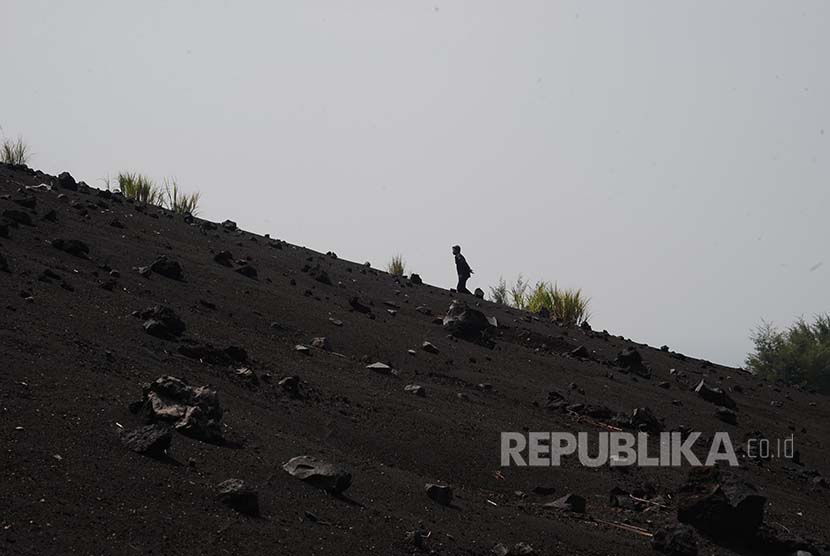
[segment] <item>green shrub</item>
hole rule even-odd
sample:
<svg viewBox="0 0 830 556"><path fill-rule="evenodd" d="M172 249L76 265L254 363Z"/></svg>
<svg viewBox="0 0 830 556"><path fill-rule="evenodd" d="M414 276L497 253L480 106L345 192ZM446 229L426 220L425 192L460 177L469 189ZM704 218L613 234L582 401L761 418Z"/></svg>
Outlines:
<svg viewBox="0 0 830 556"><path fill-rule="evenodd" d="M528 284L519 276L516 284L511 290L513 301L513 306L533 312L539 312L546 308L551 318L567 325L580 325L591 317L588 308L590 300L582 294L581 289L560 289L557 285L542 281L538 282L529 293Z"/></svg>
<svg viewBox="0 0 830 556"><path fill-rule="evenodd" d="M499 279L498 285L494 287L490 286L490 300L496 303L503 304L508 304L508 298L509 294L505 280L501 276Z"/></svg>
<svg viewBox="0 0 830 556"><path fill-rule="evenodd" d="M390 261L387 265L387 272L394 276L403 276L405 273L405 261L401 255L394 255Z"/></svg>
<svg viewBox="0 0 830 556"><path fill-rule="evenodd" d="M798 384L813 388L823 393L830 393L830 314L816 315L814 322L809 323L802 317L782 332L769 323L763 321L751 335L755 350L746 357L746 365L752 372L772 380L781 380L787 384L794 385Z"/></svg>
<svg viewBox="0 0 830 556"><path fill-rule="evenodd" d="M150 204L161 205L163 200L162 192L150 178L141 174L129 172L119 172L117 179L120 190L125 197L141 202Z"/></svg>
<svg viewBox="0 0 830 556"><path fill-rule="evenodd" d="M183 193L179 188L174 178L165 179L165 186L163 194L163 205L167 208L177 213L196 215L198 211L198 207L200 196L200 192L190 193Z"/></svg>
<svg viewBox="0 0 830 556"><path fill-rule="evenodd" d="M15 140L4 138L0 150L0 159L3 163L15 165L26 165L30 159L30 153L28 145L20 137Z"/></svg>

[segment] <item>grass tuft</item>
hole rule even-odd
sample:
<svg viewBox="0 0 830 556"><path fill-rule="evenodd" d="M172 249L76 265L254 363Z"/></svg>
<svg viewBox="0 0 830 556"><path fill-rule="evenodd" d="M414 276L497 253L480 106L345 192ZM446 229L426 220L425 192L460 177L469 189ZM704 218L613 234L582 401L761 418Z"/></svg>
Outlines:
<svg viewBox="0 0 830 556"><path fill-rule="evenodd" d="M387 272L394 276L404 276L406 267L403 257L400 255L394 255L390 261L387 265Z"/></svg>
<svg viewBox="0 0 830 556"><path fill-rule="evenodd" d="M26 165L31 158L31 154L28 146L20 136L15 140L4 138L0 150L0 160L4 163L14 165Z"/></svg>
<svg viewBox="0 0 830 556"><path fill-rule="evenodd" d="M184 214L196 215L198 211L198 207L200 196L200 192L190 193L183 193L178 186L175 178L169 178L164 181L163 203L168 209L177 213Z"/></svg>
<svg viewBox="0 0 830 556"><path fill-rule="evenodd" d="M119 172L117 179L121 193L127 198L148 204L161 205L163 198L162 192L150 178L141 174L130 172Z"/></svg>

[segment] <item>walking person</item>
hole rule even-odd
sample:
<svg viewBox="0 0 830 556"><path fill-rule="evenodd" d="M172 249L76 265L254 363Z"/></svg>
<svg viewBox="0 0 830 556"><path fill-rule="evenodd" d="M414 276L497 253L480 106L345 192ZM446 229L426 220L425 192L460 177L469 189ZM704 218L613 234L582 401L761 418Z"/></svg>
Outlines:
<svg viewBox="0 0 830 556"><path fill-rule="evenodd" d="M454 256L458 277L457 291L460 293L470 294L471 292L466 287L466 283L473 272L465 258L461 253L461 246L456 245L451 248Z"/></svg>

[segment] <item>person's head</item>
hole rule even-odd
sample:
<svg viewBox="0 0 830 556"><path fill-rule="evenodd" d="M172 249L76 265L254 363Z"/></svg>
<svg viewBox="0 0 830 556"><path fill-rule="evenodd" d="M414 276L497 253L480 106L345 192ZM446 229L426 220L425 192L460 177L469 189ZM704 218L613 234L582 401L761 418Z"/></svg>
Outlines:
<svg viewBox="0 0 830 556"><path fill-rule="evenodd" d="M452 251L454 255L460 254L461 252L461 248L459 245L455 245L452 247Z"/></svg>

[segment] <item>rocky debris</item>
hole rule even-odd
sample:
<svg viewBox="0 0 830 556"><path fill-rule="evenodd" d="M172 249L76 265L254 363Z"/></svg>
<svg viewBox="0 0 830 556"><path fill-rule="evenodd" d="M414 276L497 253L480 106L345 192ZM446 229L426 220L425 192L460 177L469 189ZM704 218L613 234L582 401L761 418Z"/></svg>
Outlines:
<svg viewBox="0 0 830 556"><path fill-rule="evenodd" d="M352 309L360 313L365 314L371 314L372 312L371 308L366 305L364 305L358 297L351 297L349 300L349 304Z"/></svg>
<svg viewBox="0 0 830 556"><path fill-rule="evenodd" d="M694 390L700 397L709 402L733 410L737 407L736 403L724 390L710 385L706 383L705 379L701 379L701 380L694 389Z"/></svg>
<svg viewBox="0 0 830 556"><path fill-rule="evenodd" d="M5 272L10 272L10 268L7 261L5 257L0 252L0 271Z"/></svg>
<svg viewBox="0 0 830 556"><path fill-rule="evenodd" d="M283 465L283 469L292 476L316 487L337 494L344 492L351 485L352 475L349 468L341 464L334 464L318 460L311 456L296 456Z"/></svg>
<svg viewBox="0 0 830 556"><path fill-rule="evenodd" d="M716 467L702 467L692 469L686 482L678 493L678 521L689 524L715 538L738 540L750 539L763 521L766 498L758 493L754 486L723 473Z"/></svg>
<svg viewBox="0 0 830 556"><path fill-rule="evenodd" d="M308 275L318 282L322 283L326 285L332 285L332 282L326 271L319 266L320 265L316 265L308 270Z"/></svg>
<svg viewBox="0 0 830 556"><path fill-rule="evenodd" d="M222 503L241 513L249 515L259 515L258 491L243 481L239 479L232 478L220 483L217 488L218 492L217 499Z"/></svg>
<svg viewBox="0 0 830 556"><path fill-rule="evenodd" d="M553 508L578 513L585 513L586 509L586 501L584 497L571 493L569 493L564 496L552 502L544 504L544 507L549 508Z"/></svg>
<svg viewBox="0 0 830 556"><path fill-rule="evenodd" d="M157 305L148 308L137 314L140 318L145 319L144 326L145 332L156 337L163 339L172 339L182 335L186 329L186 325L178 316L172 308L165 306Z"/></svg>
<svg viewBox="0 0 830 556"><path fill-rule="evenodd" d="M427 531L421 525L416 529L411 531L407 531L405 538L407 543L411 544L420 549L425 549L427 539L431 536L431 532Z"/></svg>
<svg viewBox="0 0 830 556"><path fill-rule="evenodd" d="M235 231L237 230L237 226L236 222L230 220L226 220L221 224L224 229L228 231Z"/></svg>
<svg viewBox="0 0 830 556"><path fill-rule="evenodd" d="M508 547L501 543L497 544L491 549L491 553L496 556L530 556L536 553L531 545L523 542L519 542L512 547Z"/></svg>
<svg viewBox="0 0 830 556"><path fill-rule="evenodd" d="M609 505L613 508L618 508L630 510L635 510L639 508L632 498L629 492L615 486L609 493Z"/></svg>
<svg viewBox="0 0 830 556"><path fill-rule="evenodd" d="M409 278L409 282L412 284L417 285L421 285L424 283L423 282L419 274L415 273L412 273Z"/></svg>
<svg viewBox="0 0 830 556"><path fill-rule="evenodd" d="M179 281L183 279L183 271L181 266L176 260L169 259L165 256L161 256L153 262L148 268L153 272L168 278Z"/></svg>
<svg viewBox="0 0 830 556"><path fill-rule="evenodd" d="M3 211L2 216L6 219L16 224L20 224L28 226L32 226L32 220L30 215L26 212L14 209L7 209Z"/></svg>
<svg viewBox="0 0 830 556"><path fill-rule="evenodd" d="M366 369L371 370L380 374L388 375L395 374L395 371L388 365L384 363L380 362L376 362L365 366Z"/></svg>
<svg viewBox="0 0 830 556"><path fill-rule="evenodd" d="M215 262L223 266L230 267L232 266L233 256L231 252L227 251L221 251L215 255L213 259Z"/></svg>
<svg viewBox="0 0 830 556"><path fill-rule="evenodd" d="M90 251L88 246L80 240L72 239L67 240L65 239L56 239L51 242L52 246L73 256L86 259Z"/></svg>
<svg viewBox="0 0 830 556"><path fill-rule="evenodd" d="M404 391L420 397L426 397L426 391L424 387L420 385L414 384L409 384L404 387Z"/></svg>
<svg viewBox="0 0 830 556"><path fill-rule="evenodd" d="M74 178L67 172L61 172L57 177L57 184L60 188L72 191L78 191L78 185Z"/></svg>
<svg viewBox="0 0 830 556"><path fill-rule="evenodd" d="M453 491L451 487L443 485L429 483L425 485L426 494L429 498L438 503L447 506L451 505L453 498Z"/></svg>
<svg viewBox="0 0 830 556"><path fill-rule="evenodd" d="M311 349L307 346L300 344L296 344L294 350L297 352L301 353L305 355L311 355Z"/></svg>
<svg viewBox="0 0 830 556"><path fill-rule="evenodd" d="M732 410L725 407L718 407L715 412L715 416L720 420L729 424L737 425L737 414Z"/></svg>
<svg viewBox="0 0 830 556"><path fill-rule="evenodd" d="M432 316L433 312L432 311L429 307L425 306L419 306L414 310L419 313L423 314L427 316Z"/></svg>
<svg viewBox="0 0 830 556"><path fill-rule="evenodd" d="M680 523L667 526L660 529L655 533L652 539L652 546L655 550L670 556L697 556L698 552L697 540L694 530L686 525Z"/></svg>
<svg viewBox="0 0 830 556"><path fill-rule="evenodd" d="M259 385L259 378L255 372L251 369L247 367L240 367L234 371L234 376L250 386L255 387Z"/></svg>
<svg viewBox="0 0 830 556"><path fill-rule="evenodd" d="M279 381L278 385L293 398L303 398L303 393L301 387L301 379L297 376L286 376Z"/></svg>
<svg viewBox="0 0 830 556"><path fill-rule="evenodd" d="M480 288L476 288L474 291L474 296L479 299L484 299L484 291Z"/></svg>
<svg viewBox="0 0 830 556"><path fill-rule="evenodd" d="M143 401L137 405L137 410L141 412L150 423L167 423L177 431L190 437L209 442L219 442L223 441L222 428L223 411L220 405L216 391L206 386L192 387L183 380L166 374L150 384L145 384L143 390Z"/></svg>
<svg viewBox="0 0 830 556"><path fill-rule="evenodd" d="M326 351L331 351L332 347L330 342L327 337L316 337L312 339L311 344L312 347Z"/></svg>
<svg viewBox="0 0 830 556"><path fill-rule="evenodd" d="M571 351L570 354L572 357L583 358L589 358L590 354L588 349L581 345Z"/></svg>
<svg viewBox="0 0 830 556"><path fill-rule="evenodd" d="M443 327L455 336L471 338L480 336L490 325L485 315L481 312L475 309L470 308L464 302L454 301L443 319Z"/></svg>
<svg viewBox="0 0 830 556"><path fill-rule="evenodd" d="M238 273L248 278L257 279L258 275L256 268L249 264L245 264L234 270Z"/></svg>
<svg viewBox="0 0 830 556"><path fill-rule="evenodd" d="M650 370L644 365L641 354L634 347L629 347L619 352L613 362L617 366L627 372L631 372L648 379L651 375Z"/></svg>
<svg viewBox="0 0 830 556"><path fill-rule="evenodd" d="M234 346L230 346L224 349L220 349L215 347L210 344L185 344L178 347L178 352L186 357L203 361L210 364L223 365L230 365L238 363L246 363L248 359L246 351L242 348Z"/></svg>
<svg viewBox="0 0 830 556"><path fill-rule="evenodd" d="M652 412L649 408L641 407L635 409L632 414L630 420L631 427L644 432L656 433L662 431L662 424Z"/></svg>
<svg viewBox="0 0 830 556"><path fill-rule="evenodd" d="M162 458L170 447L172 440L172 436L170 428L162 424L149 424L121 434L121 441L123 445L134 452L156 458Z"/></svg>
<svg viewBox="0 0 830 556"><path fill-rule="evenodd" d="M436 354L440 353L437 347L428 341L424 341L421 346L422 350L432 354Z"/></svg>

